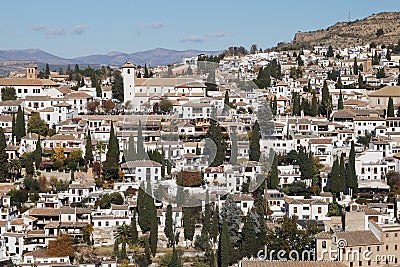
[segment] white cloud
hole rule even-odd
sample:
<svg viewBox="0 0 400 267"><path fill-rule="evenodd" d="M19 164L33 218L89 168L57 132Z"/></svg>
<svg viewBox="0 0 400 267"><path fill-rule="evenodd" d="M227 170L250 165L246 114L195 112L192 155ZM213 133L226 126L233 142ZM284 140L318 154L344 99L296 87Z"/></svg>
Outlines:
<svg viewBox="0 0 400 267"><path fill-rule="evenodd" d="M71 34L75 35L79 35L83 34L88 27L88 26L84 24L79 24L81 25L77 25L71 30Z"/></svg>
<svg viewBox="0 0 400 267"><path fill-rule="evenodd" d="M226 37L230 35L230 33L226 32L213 32L215 33L200 34L196 34L185 36L180 39L181 42L196 42L198 43L208 41L215 38L221 38Z"/></svg>
<svg viewBox="0 0 400 267"><path fill-rule="evenodd" d="M166 27L166 24L162 22L151 22L153 23L143 24L138 26L138 29L158 29Z"/></svg>
<svg viewBox="0 0 400 267"><path fill-rule="evenodd" d="M47 30L48 26L47 25L39 24L37 25L33 25L32 28L33 31L43 31Z"/></svg>
<svg viewBox="0 0 400 267"><path fill-rule="evenodd" d="M191 35L185 36L179 40L182 42L197 42L195 43L205 42L208 38L206 36L195 34Z"/></svg>

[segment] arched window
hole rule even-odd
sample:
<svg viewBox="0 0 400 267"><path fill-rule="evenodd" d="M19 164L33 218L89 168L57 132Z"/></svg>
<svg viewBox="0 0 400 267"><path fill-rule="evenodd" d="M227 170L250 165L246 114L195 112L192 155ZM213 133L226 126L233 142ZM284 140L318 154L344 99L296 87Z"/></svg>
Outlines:
<svg viewBox="0 0 400 267"><path fill-rule="evenodd" d="M326 241L322 241L322 248L324 248L325 250L326 246Z"/></svg>
<svg viewBox="0 0 400 267"><path fill-rule="evenodd" d="M130 69L129 70L128 68L127 73L130 74Z"/></svg>

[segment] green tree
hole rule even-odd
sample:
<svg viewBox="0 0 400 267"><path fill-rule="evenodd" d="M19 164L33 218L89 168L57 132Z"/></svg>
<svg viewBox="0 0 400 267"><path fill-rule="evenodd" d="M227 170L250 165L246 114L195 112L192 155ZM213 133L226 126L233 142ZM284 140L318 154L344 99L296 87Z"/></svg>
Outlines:
<svg viewBox="0 0 400 267"><path fill-rule="evenodd" d="M245 218L244 224L242 228L241 249L240 248L241 254L241 256L244 257L250 258L251 256L255 256L257 249L256 236L254 223L250 212L249 212L247 216Z"/></svg>
<svg viewBox="0 0 400 267"><path fill-rule="evenodd" d="M99 83L97 83L95 89L96 87L96 97L97 97L101 98L102 96L102 91L101 84Z"/></svg>
<svg viewBox="0 0 400 267"><path fill-rule="evenodd" d="M150 75L146 64L145 62L144 73L143 77L146 78L150 78Z"/></svg>
<svg viewBox="0 0 400 267"><path fill-rule="evenodd" d="M2 101L12 100L16 100L17 98L16 91L14 87L10 87L6 86L7 87L3 87L1 90Z"/></svg>
<svg viewBox="0 0 400 267"><path fill-rule="evenodd" d="M117 227L117 229L115 233L115 237L114 238L120 241L122 245L121 246L121 250L119 253L119 257L121 260L126 259L128 258L126 252L126 246L127 242L129 242L130 231L129 226L124 223L123 225Z"/></svg>
<svg viewBox="0 0 400 267"><path fill-rule="evenodd" d="M346 184L345 161L345 155L346 154L342 153L341 154L339 165L339 172L340 190L342 192L344 192L346 188Z"/></svg>
<svg viewBox="0 0 400 267"><path fill-rule="evenodd" d="M332 46L330 45L329 44L326 56L329 57L333 57L334 56L334 52Z"/></svg>
<svg viewBox="0 0 400 267"><path fill-rule="evenodd" d="M216 243L219 232L219 221L220 219L219 214L219 210L218 205L215 205L213 212L212 219L211 219L209 232L210 240L212 240L213 243Z"/></svg>
<svg viewBox="0 0 400 267"><path fill-rule="evenodd" d="M7 146L5 137L4 133L3 128L0 128L0 182L5 182L7 177L8 177L8 167L7 169L8 161L8 157L6 152L6 148Z"/></svg>
<svg viewBox="0 0 400 267"><path fill-rule="evenodd" d="M253 124L252 128L250 145L249 150L250 150L249 155L249 160L258 162L260 159L261 152L260 151L260 141L261 137L260 128L258 121L257 121Z"/></svg>
<svg viewBox="0 0 400 267"><path fill-rule="evenodd" d="M115 71L113 77L114 78L112 86L112 96L113 98L118 100L121 102L125 101L124 100L124 92L123 83L123 79L121 75L120 71Z"/></svg>
<svg viewBox="0 0 400 267"><path fill-rule="evenodd" d="M353 67L353 75L358 75L358 68L357 57L354 58Z"/></svg>
<svg viewBox="0 0 400 267"><path fill-rule="evenodd" d="M38 137L36 144L35 155L35 164L36 170L39 170L41 162L42 162L42 150L40 136L39 134Z"/></svg>
<svg viewBox="0 0 400 267"><path fill-rule="evenodd" d="M332 103L331 98L327 84L326 80L325 80L323 85L322 94L322 112L321 112L323 116L329 117L330 114L332 109Z"/></svg>
<svg viewBox="0 0 400 267"><path fill-rule="evenodd" d="M340 89L340 92L338 102L338 110L344 109L343 97L342 96L342 92Z"/></svg>
<svg viewBox="0 0 400 267"><path fill-rule="evenodd" d="M297 93L293 93L293 115L300 115L300 95Z"/></svg>
<svg viewBox="0 0 400 267"><path fill-rule="evenodd" d="M229 229L230 239L231 239L233 244L238 244L239 240L240 240L239 236L239 232L241 220L241 213L235 202L233 201L233 197L230 195L228 195L225 202L222 207L220 214L220 220L224 219L225 220L227 224ZM219 224L222 224L221 220Z"/></svg>
<svg viewBox="0 0 400 267"><path fill-rule="evenodd" d="M381 68L380 67L376 75L376 78L379 79L385 78L386 76L384 69L384 67Z"/></svg>
<svg viewBox="0 0 400 267"><path fill-rule="evenodd" d="M316 116L318 115L318 101L315 93L314 92L312 97L311 112L311 116L315 117Z"/></svg>
<svg viewBox="0 0 400 267"><path fill-rule="evenodd" d="M362 74L360 72L358 75L358 88L363 88L364 87L364 83Z"/></svg>
<svg viewBox="0 0 400 267"><path fill-rule="evenodd" d="M89 128L87 135L86 136L85 153L85 161L90 164L92 163L94 158L93 153L93 147L91 137L91 133Z"/></svg>
<svg viewBox="0 0 400 267"><path fill-rule="evenodd" d="M225 161L226 143L222 134L221 128L219 124L215 120L211 119L210 120L210 125L206 134L206 138L210 138L216 147L216 151L212 151L214 147L212 144L211 146L209 141L206 145L203 151L204 154L210 157L211 155L215 154L215 157L212 163L209 165L213 167L222 165Z"/></svg>
<svg viewBox="0 0 400 267"><path fill-rule="evenodd" d="M138 238L138 234L136 222L136 213L134 210L133 214L133 218L132 216L130 227L129 225L130 234L129 239L130 237L130 244L135 244L137 242Z"/></svg>
<svg viewBox="0 0 400 267"><path fill-rule="evenodd" d="M138 210L138 219L139 225L143 233L147 233L150 229L151 219L151 208L148 203L148 196L144 189L144 184L142 183L143 184L139 187L138 194L137 204Z"/></svg>
<svg viewBox="0 0 400 267"><path fill-rule="evenodd" d="M167 99L162 99L159 104L159 109L164 113L170 113L173 109L173 105L171 101Z"/></svg>
<svg viewBox="0 0 400 267"><path fill-rule="evenodd" d="M355 164L355 150L354 141L351 142L351 147L349 155L348 163L347 168L347 177L346 184L348 188L353 190L353 194L357 194L358 192L358 181L356 173Z"/></svg>
<svg viewBox="0 0 400 267"><path fill-rule="evenodd" d="M167 206L165 224L164 233L168 240L168 247L170 247L174 242L173 222L172 215L172 205L170 204Z"/></svg>
<svg viewBox="0 0 400 267"><path fill-rule="evenodd" d="M279 156L275 155L273 161L270 171L269 175L268 176L268 180L267 184L268 188L272 189L276 189L279 184L279 180L278 163L278 157Z"/></svg>
<svg viewBox="0 0 400 267"><path fill-rule="evenodd" d="M38 113L33 113L27 124L28 132L35 133L44 136L47 134L47 130L48 130L47 126L44 120L41 119Z"/></svg>
<svg viewBox="0 0 400 267"><path fill-rule="evenodd" d="M393 98L391 97L390 96L388 100L387 113L387 117L395 117L394 113L394 109Z"/></svg>
<svg viewBox="0 0 400 267"><path fill-rule="evenodd" d="M150 246L152 254L154 257L156 254L158 238L158 228L157 213L157 209L154 203L154 202L153 198L149 195L148 196L149 200L150 212Z"/></svg>
<svg viewBox="0 0 400 267"><path fill-rule="evenodd" d="M183 207L183 218L184 236L185 240L188 240L193 241L194 234L195 230L195 208L191 207Z"/></svg>
<svg viewBox="0 0 400 267"><path fill-rule="evenodd" d="M332 169L330 177L330 188L332 192L336 195L340 192L341 192L341 186L342 188L340 177L340 172L338 159L335 159L333 163Z"/></svg>
<svg viewBox="0 0 400 267"><path fill-rule="evenodd" d="M50 68L48 63L46 63L44 75L45 80L46 79L48 79L50 74Z"/></svg>
<svg viewBox="0 0 400 267"><path fill-rule="evenodd" d="M222 225L221 234L220 234L218 250L218 267L228 267L230 264L230 260L232 256L232 250L233 250L229 231L228 224L224 218Z"/></svg>
<svg viewBox="0 0 400 267"><path fill-rule="evenodd" d="M341 210L341 206L335 201L328 204L328 211L327 215L328 217L335 216L339 216L342 214Z"/></svg>

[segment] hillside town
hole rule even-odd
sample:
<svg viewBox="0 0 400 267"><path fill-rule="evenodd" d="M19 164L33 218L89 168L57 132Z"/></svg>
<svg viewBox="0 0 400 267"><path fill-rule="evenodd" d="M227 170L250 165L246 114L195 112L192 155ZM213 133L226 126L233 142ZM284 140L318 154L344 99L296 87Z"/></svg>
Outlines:
<svg viewBox="0 0 400 267"><path fill-rule="evenodd" d="M54 71L48 63L43 70L33 63L22 72L11 72L8 77L0 78L1 99L0 104L0 265L5 266L223 266L349 266L400 266L400 247L399 198L400 190L400 44L386 45L371 44L344 48L316 46L311 49L264 51L254 44L248 51L242 47L231 47L219 56L198 55L167 66L140 66L128 61L121 66L68 66ZM295 260L300 265L287 265Z"/></svg>

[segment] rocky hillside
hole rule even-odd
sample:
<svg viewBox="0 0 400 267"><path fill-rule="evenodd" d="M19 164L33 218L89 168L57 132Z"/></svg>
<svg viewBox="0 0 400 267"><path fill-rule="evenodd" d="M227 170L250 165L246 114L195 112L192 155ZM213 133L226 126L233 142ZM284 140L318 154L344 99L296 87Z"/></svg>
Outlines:
<svg viewBox="0 0 400 267"><path fill-rule="evenodd" d="M309 46L320 45L331 45L335 47L341 47L366 44L373 42L378 44L381 43L385 44L396 43L400 40L400 12L382 12L384 13L374 14L364 19L347 22L339 22L334 25L322 30L296 33L292 44L299 45Z"/></svg>

